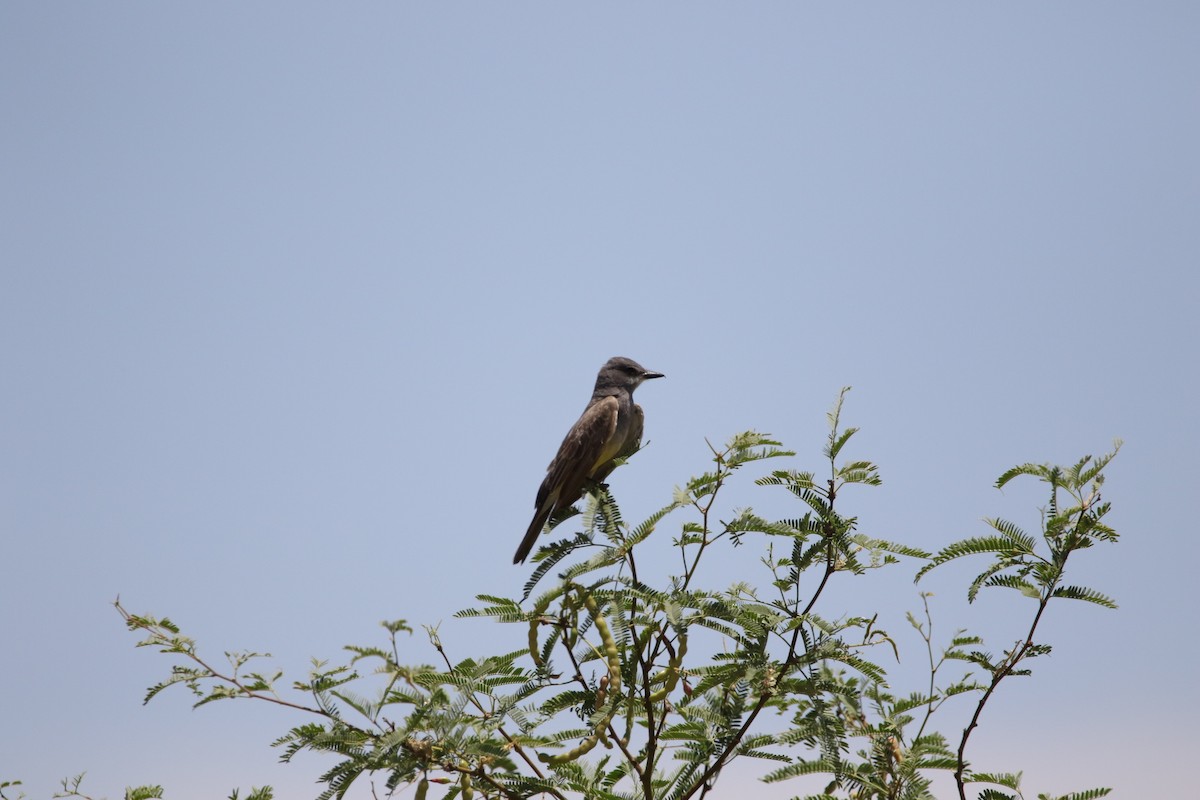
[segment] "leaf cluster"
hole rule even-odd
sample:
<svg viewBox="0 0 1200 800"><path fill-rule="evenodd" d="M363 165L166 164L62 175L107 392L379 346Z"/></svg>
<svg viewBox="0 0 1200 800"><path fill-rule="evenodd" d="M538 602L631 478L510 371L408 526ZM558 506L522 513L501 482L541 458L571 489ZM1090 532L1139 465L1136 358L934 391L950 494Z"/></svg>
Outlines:
<svg viewBox="0 0 1200 800"><path fill-rule="evenodd" d="M1117 537L1103 521L1109 506L1100 500L1103 470L1116 452L1066 468L1027 464L1002 474L998 486L1024 474L1048 483L1050 497L1038 538L1003 520L988 520L989 534L949 544L935 554L865 533L845 505L856 489L881 485L879 470L871 461L842 457L858 429L840 425L845 389L831 410L820 472L780 467L758 475L753 485L792 499L796 512L778 520L726 504L726 490L744 470L795 456L771 436L749 430L712 449L711 467L674 491L671 501L637 524L627 523L607 486L594 485L583 508L556 516L551 525L574 529L539 549L520 597L484 595L457 615L516 627L511 652L475 658L453 655L437 629L425 628L433 663L413 664L401 652L413 631L404 621L384 622L385 644L348 647L345 663L314 661L307 677L282 690L283 671L258 668L265 654L229 651L220 663L207 659L170 619L120 612L140 643L177 659L168 677L149 689L147 701L172 685L183 685L201 706L217 700L248 699L284 706L305 717L275 742L285 762L309 752L328 758L320 799L340 798L363 776L372 775L388 793L412 785L421 799L435 786L446 797L686 800L711 794L727 765L739 757L770 761L769 782L821 774L828 784L815 798L929 799L932 773L953 771L960 786L988 783L980 798L1020 797L1016 774L972 772L965 756L967 739L1001 679L1023 673L1023 661L1049 651L1032 637L1050 598L1077 599L1115 608L1106 595L1062 581L1070 554ZM826 607L825 590L832 581L864 580L873 572L915 559L925 563L916 576L968 555L991 559L966 590L972 602L982 588L1012 588L1039 604L1026 637L999 656L988 654L980 637L958 630L939 644L925 594L923 618L908 616L929 662L928 683L914 690L893 689L883 663L900 655L901 642L879 626L879 615L857 616ZM726 586L713 583L714 568L732 547L759 547L761 573ZM669 525L678 567L666 572L639 562L640 545ZM970 696L978 702L957 748L933 725ZM1104 796L1085 792L1062 800Z"/></svg>

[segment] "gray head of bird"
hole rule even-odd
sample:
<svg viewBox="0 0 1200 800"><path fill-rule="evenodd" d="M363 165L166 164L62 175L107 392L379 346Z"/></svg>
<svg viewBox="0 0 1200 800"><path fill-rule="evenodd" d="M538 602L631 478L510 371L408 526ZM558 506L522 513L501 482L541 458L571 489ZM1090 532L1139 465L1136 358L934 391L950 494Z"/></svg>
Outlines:
<svg viewBox="0 0 1200 800"><path fill-rule="evenodd" d="M607 389L619 389L623 388L631 392L645 380L664 377L662 373L650 371L631 359L624 357L615 357L608 360L599 371L596 384L596 390L601 391Z"/></svg>

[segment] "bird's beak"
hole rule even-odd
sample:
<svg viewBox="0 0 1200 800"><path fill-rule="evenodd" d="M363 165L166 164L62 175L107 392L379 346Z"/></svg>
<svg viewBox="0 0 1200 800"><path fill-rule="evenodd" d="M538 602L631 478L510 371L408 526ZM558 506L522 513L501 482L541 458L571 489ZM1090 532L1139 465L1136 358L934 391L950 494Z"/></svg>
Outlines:
<svg viewBox="0 0 1200 800"><path fill-rule="evenodd" d="M652 372L645 372L642 376L642 380L646 380L665 377L664 373Z"/></svg>

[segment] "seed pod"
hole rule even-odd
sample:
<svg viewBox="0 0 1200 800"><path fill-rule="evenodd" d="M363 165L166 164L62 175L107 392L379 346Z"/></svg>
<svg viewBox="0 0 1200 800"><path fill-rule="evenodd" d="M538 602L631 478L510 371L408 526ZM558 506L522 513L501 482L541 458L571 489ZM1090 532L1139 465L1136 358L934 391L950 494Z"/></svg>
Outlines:
<svg viewBox="0 0 1200 800"><path fill-rule="evenodd" d="M903 763L904 755L898 739L894 736L890 736L888 742L891 755L897 764Z"/></svg>
<svg viewBox="0 0 1200 800"><path fill-rule="evenodd" d="M538 636L539 619L535 618L530 621L528 636L528 645L531 657L537 667L541 668L545 666L545 663L541 657Z"/></svg>
<svg viewBox="0 0 1200 800"><path fill-rule="evenodd" d="M674 690L678 682L681 672L683 657L686 653L686 635L681 632L678 647L672 651L672 656L668 663L668 667L653 678L651 683L664 682L665 685L651 695L649 700L656 703L665 700L670 693Z"/></svg>
<svg viewBox="0 0 1200 800"><path fill-rule="evenodd" d="M540 655L540 649L538 639L538 628L542 621L542 617L549 608L550 603L571 586L567 584L556 588L538 601L530 612L529 619L528 645L531 657L535 664L540 668L546 666Z"/></svg>
<svg viewBox="0 0 1200 800"><path fill-rule="evenodd" d="M620 706L620 654L616 642L595 598L582 587L574 586L575 591L584 596L584 608L592 615L596 630L601 639L601 651L607 659L608 668L607 685L602 679L601 688L607 698L610 693L614 702L609 703L607 713L597 723L592 733L588 736L576 747L568 752L553 755L539 754L537 758L544 763L558 764L574 761L589 752L603 739L607 747L610 745L606 737L606 730Z"/></svg>

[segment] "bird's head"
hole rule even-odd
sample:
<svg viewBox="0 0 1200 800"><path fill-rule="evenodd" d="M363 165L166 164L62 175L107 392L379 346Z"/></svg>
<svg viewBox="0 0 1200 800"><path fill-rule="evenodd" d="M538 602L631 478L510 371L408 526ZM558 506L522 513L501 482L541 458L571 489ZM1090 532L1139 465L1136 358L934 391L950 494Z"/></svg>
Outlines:
<svg viewBox="0 0 1200 800"><path fill-rule="evenodd" d="M597 392L607 389L619 389L623 388L631 392L645 380L664 377L662 373L650 371L631 359L624 357L614 357L607 361L600 370L597 377L596 388Z"/></svg>

